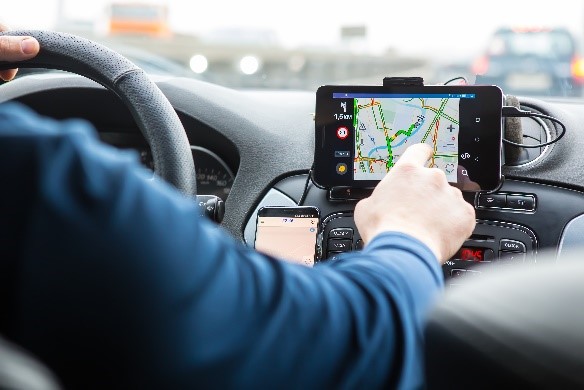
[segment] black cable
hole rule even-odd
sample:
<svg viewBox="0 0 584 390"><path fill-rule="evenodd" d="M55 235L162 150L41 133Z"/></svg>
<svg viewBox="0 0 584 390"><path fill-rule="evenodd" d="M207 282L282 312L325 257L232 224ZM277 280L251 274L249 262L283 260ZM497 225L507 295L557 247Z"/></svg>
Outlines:
<svg viewBox="0 0 584 390"><path fill-rule="evenodd" d="M458 80L462 80L466 83L464 84L468 84L468 80L464 77L462 76L457 76L459 77L455 77L443 83L443 85L447 85L452 82Z"/></svg>
<svg viewBox="0 0 584 390"><path fill-rule="evenodd" d="M523 134L523 138L529 138L539 142L541 142L541 140L533 136L529 135L527 135Z"/></svg>
<svg viewBox="0 0 584 390"><path fill-rule="evenodd" d="M559 119L546 115L529 111L519 109L513 106L504 106L502 109L502 117L535 117L548 120L557 123L562 129L559 135L553 140L535 145L527 145L518 143L505 139L501 140L506 144L524 148L538 148L554 144L564 137L566 131L566 127Z"/></svg>
<svg viewBox="0 0 584 390"><path fill-rule="evenodd" d="M302 195L298 203L298 206L302 206L304 203L306 199L308 193L310 181L311 181L311 177L313 169L314 168L311 168L308 173L307 178Z"/></svg>

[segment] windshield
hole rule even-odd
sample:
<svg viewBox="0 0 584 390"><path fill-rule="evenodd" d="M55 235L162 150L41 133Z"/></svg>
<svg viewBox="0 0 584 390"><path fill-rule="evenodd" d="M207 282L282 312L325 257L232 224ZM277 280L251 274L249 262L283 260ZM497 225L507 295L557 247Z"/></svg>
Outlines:
<svg viewBox="0 0 584 390"><path fill-rule="evenodd" d="M584 1L557 0L553 2L512 1L494 1L478 5L455 0L412 2L377 2L363 3L340 0L333 2L297 0L291 3L267 2L262 0L206 2L179 0L158 0L128 1L94 0L90 2L74 0L29 0L25 2L11 2L2 12L1 21L13 28L49 29L69 32L98 41L122 53L152 74L170 74L201 79L233 88L314 90L323 84L380 84L384 76L422 76L428 84L443 83L455 77L464 77L470 83L498 84L506 94L581 97L584 81L584 62L580 48L584 27Z"/></svg>

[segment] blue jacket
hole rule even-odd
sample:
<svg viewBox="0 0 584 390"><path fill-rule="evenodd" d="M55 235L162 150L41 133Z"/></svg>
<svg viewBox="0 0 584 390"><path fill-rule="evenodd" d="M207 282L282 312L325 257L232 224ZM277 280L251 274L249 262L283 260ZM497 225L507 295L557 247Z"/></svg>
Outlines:
<svg viewBox="0 0 584 390"><path fill-rule="evenodd" d="M194 203L160 180L151 181L133 152L122 152L99 142L93 129L81 120L56 121L44 118L16 104L0 104L0 333L35 354L53 370L67 388L337 388L419 388L423 382L422 331L424 315L444 283L436 257L425 245L409 236L394 232L378 235L362 252L349 254L337 262L312 269L271 258L253 251L198 216Z"/></svg>

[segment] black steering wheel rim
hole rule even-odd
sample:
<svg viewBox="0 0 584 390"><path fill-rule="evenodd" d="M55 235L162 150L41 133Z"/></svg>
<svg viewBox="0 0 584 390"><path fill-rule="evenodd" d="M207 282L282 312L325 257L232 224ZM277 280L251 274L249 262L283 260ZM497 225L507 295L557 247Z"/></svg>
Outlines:
<svg viewBox="0 0 584 390"><path fill-rule="evenodd" d="M189 141L183 126L172 105L156 85L141 69L120 54L102 45L84 38L66 33L37 30L0 31L0 35L31 36L39 40L40 50L38 55L31 59L19 62L0 61L0 70L18 67L23 68L44 68L68 71L88 78L102 85L118 96L130 111L151 149L156 173L187 196L196 196L196 174Z"/></svg>

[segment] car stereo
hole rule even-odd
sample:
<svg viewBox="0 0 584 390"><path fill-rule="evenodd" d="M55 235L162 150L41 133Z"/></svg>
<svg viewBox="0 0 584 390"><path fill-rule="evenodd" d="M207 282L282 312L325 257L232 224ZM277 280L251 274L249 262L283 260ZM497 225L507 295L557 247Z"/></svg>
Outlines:
<svg viewBox="0 0 584 390"><path fill-rule="evenodd" d="M502 90L495 86L396 86L325 86L318 88L316 101L314 168L312 178L316 185L325 188L341 187L362 188L374 187L395 164L408 146L417 143L426 143L434 149L428 165L444 171L450 184L466 191L493 191L501 185L502 106L503 102Z"/></svg>

